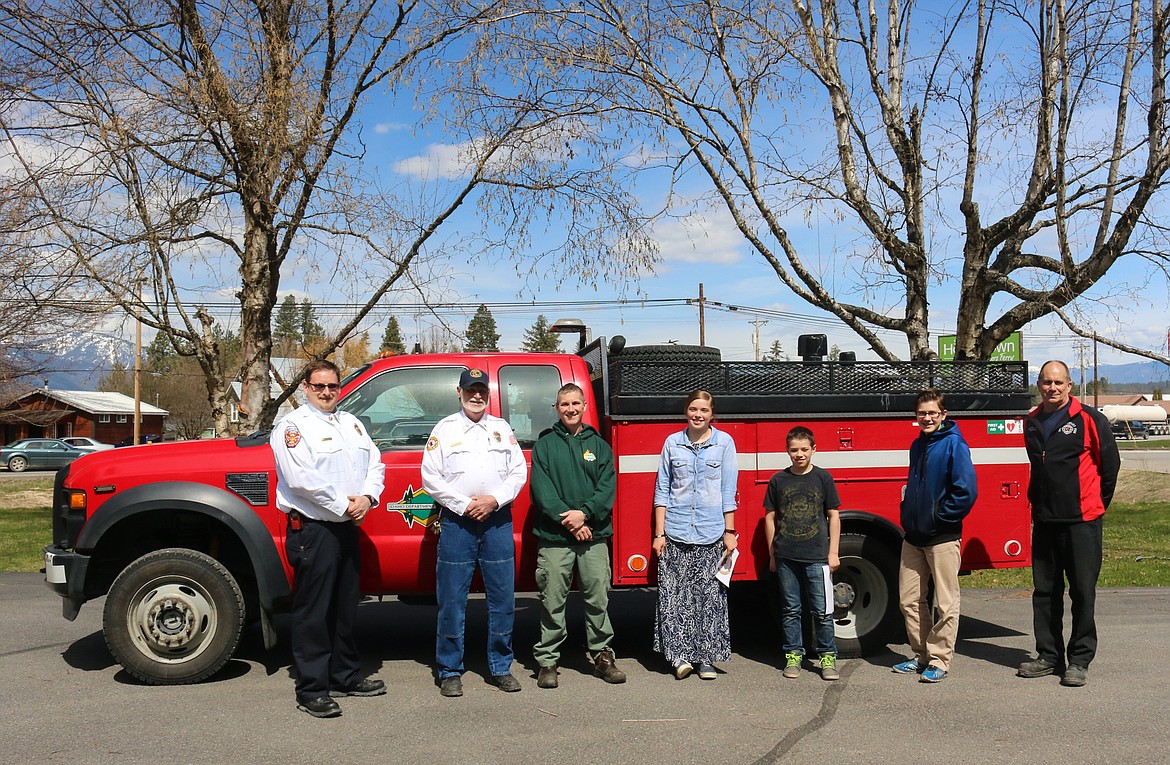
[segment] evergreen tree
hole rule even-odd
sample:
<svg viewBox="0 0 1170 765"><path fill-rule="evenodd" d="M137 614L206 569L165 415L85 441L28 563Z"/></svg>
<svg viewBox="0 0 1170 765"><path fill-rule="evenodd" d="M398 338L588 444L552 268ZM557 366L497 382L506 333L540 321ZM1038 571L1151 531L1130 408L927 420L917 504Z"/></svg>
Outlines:
<svg viewBox="0 0 1170 765"><path fill-rule="evenodd" d="M402 339L398 322L395 316L391 316L388 321L386 327L380 346L379 351L392 351L394 354L399 355L405 353L405 346Z"/></svg>
<svg viewBox="0 0 1170 765"><path fill-rule="evenodd" d="M315 339L323 338L324 334L323 328L317 320L315 308L311 300L304 298L300 305L299 318L300 338L303 343L307 343Z"/></svg>
<svg viewBox="0 0 1170 765"><path fill-rule="evenodd" d="M524 339L520 349L525 352L538 353L557 353L561 351L560 342L560 335L549 331L549 324L545 315L539 315L533 325L525 331Z"/></svg>
<svg viewBox="0 0 1170 765"><path fill-rule="evenodd" d="M276 313L273 334L273 340L279 343L300 339L300 327L301 319L296 300L293 295L288 295L281 303Z"/></svg>
<svg viewBox="0 0 1170 765"><path fill-rule="evenodd" d="M484 303L477 308L474 316L469 323L466 335L466 352L495 352L499 350L498 343L501 336L496 331L496 322Z"/></svg>
<svg viewBox="0 0 1170 765"><path fill-rule="evenodd" d="M165 332L158 332L144 351L144 362L146 367L154 372L166 372L176 359L177 355Z"/></svg>
<svg viewBox="0 0 1170 765"><path fill-rule="evenodd" d="M785 361L786 359L780 340L775 340L767 351L763 356L762 360L765 361L774 362Z"/></svg>

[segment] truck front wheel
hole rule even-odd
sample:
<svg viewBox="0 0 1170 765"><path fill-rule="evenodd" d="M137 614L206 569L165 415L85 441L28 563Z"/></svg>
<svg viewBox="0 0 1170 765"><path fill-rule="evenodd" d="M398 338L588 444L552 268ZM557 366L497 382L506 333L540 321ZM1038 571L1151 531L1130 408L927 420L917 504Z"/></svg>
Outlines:
<svg viewBox="0 0 1170 765"><path fill-rule="evenodd" d="M842 657L857 657L875 652L898 638L902 624L897 595L897 578L898 558L887 544L875 536L853 533L842 533L840 539L839 556L842 563L834 575L835 633L838 652Z"/></svg>
<svg viewBox="0 0 1170 765"><path fill-rule="evenodd" d="M154 551L134 561L121 572L110 588L104 610L103 625L107 646L116 660L133 676L149 684L162 685L200 682L222 668L235 652L244 624L244 600L239 586L232 574L216 560L203 553L188 549L174 548Z"/></svg>

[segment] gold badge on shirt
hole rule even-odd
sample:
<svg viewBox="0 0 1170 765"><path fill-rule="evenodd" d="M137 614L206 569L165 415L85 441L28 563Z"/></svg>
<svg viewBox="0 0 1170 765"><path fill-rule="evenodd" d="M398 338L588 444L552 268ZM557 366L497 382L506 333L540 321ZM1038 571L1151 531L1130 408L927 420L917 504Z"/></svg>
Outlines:
<svg viewBox="0 0 1170 765"><path fill-rule="evenodd" d="M425 448L427 451L431 451L438 447L439 443L436 437L432 436L428 440Z"/></svg>
<svg viewBox="0 0 1170 765"><path fill-rule="evenodd" d="M588 449L583 452L583 460L589 462L596 461L596 456Z"/></svg>
<svg viewBox="0 0 1170 765"><path fill-rule="evenodd" d="M501 443L502 441L502 437L499 431L494 431L492 435L494 439L497 443Z"/></svg>
<svg viewBox="0 0 1170 765"><path fill-rule="evenodd" d="M302 436L296 425L290 425L286 427L284 434L284 443L287 448L294 448L302 441Z"/></svg>

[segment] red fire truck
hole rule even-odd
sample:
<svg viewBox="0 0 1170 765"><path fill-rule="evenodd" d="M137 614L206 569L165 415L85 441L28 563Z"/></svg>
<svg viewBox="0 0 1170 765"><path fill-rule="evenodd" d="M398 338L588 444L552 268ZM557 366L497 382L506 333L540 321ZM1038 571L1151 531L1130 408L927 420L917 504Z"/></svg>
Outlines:
<svg viewBox="0 0 1170 765"><path fill-rule="evenodd" d="M667 436L683 427L682 402L691 389L706 389L716 397L717 425L734 437L738 451L740 556L733 580L753 581L769 576L761 500L770 476L788 465L784 435L797 423L811 428L817 437L816 463L833 473L842 502L842 565L835 578L837 639L842 655L859 655L898 637L901 623L896 604L896 572L899 546L898 507L907 472L909 444L917 434L912 413L916 393L929 385L941 389L972 450L979 479L979 501L965 524L963 559L965 569L1026 566L1030 559L1022 417L1029 404L1025 363L829 361L813 354L792 362L722 362L717 349L700 346L630 346L621 337L595 341L575 354L421 354L378 359L344 379L340 406L363 420L381 450L387 473L380 506L362 525L362 591L405 596L434 594L436 538L428 532L434 504L420 486L421 451L434 424L458 407L454 388L463 369L482 367L492 379L491 412L508 420L526 451L555 420L554 393L564 382L578 382L591 398L585 418L610 441L616 456L618 486L612 547L615 588L653 585L651 503L660 450ZM276 509L274 459L264 433L248 437L145 446L87 455L56 474L52 544L45 548L45 582L63 598L63 616L73 620L84 602L106 595L103 630L112 655L135 677L153 684L195 683L218 671L233 654L245 624L258 621L267 647L276 643L271 615L289 608L293 577L284 555L285 517ZM535 545L526 491L514 503L518 588L534 590Z"/></svg>

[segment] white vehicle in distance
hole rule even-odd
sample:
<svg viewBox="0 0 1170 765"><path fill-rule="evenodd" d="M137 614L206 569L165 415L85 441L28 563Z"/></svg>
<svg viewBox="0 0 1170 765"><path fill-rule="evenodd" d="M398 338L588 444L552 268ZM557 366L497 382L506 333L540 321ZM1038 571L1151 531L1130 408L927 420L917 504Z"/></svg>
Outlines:
<svg viewBox="0 0 1170 765"><path fill-rule="evenodd" d="M68 437L68 438L59 439L77 448L89 452L109 450L114 448L113 444L104 443L88 437Z"/></svg>

